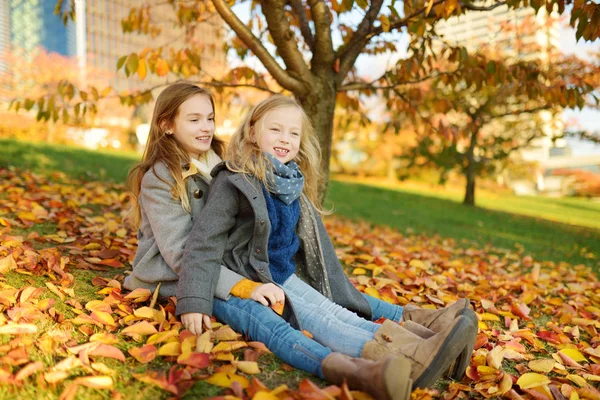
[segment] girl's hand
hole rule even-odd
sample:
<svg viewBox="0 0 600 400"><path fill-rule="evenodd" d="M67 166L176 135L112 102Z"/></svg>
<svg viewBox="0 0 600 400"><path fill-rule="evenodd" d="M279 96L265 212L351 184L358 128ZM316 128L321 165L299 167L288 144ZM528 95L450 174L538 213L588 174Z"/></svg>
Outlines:
<svg viewBox="0 0 600 400"><path fill-rule="evenodd" d="M252 299L268 307L268 306L273 305L279 302L283 304L285 300L285 296L284 292L281 288L276 285L272 283L267 283L259 286L251 293L251 299Z"/></svg>
<svg viewBox="0 0 600 400"><path fill-rule="evenodd" d="M206 326L207 330L212 330L211 321L210 316L200 313L185 313L181 315L181 320L185 328L195 335L200 335L203 331L203 324Z"/></svg>

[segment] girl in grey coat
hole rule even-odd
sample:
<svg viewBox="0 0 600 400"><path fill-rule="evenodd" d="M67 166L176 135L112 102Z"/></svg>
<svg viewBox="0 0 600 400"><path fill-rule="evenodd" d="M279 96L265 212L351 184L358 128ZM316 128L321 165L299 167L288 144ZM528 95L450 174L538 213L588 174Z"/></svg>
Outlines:
<svg viewBox="0 0 600 400"><path fill-rule="evenodd" d="M392 354L408 357L412 362L411 378L417 387L431 386L458 359L462 369L462 354L466 351L470 359L469 341L474 339L476 330L469 317L459 314L465 307L464 303L436 314L435 320L444 315L436 333L420 326L428 338L424 339L407 329L389 321L381 325L371 322L371 309L368 303L347 278L340 264L314 204L317 199L319 155L317 140L306 115L294 100L283 96L273 96L256 106L230 141L227 163L219 165L212 171L213 179L206 204L194 226L186 244L177 291L177 313L198 321L211 312L213 299L222 265L255 282L277 284L285 293L284 318L298 328L308 330L318 342L338 352L357 357L379 360ZM322 364L323 373L332 380L340 370L339 355L326 357Z"/></svg>
<svg viewBox="0 0 600 400"><path fill-rule="evenodd" d="M133 264L133 271L125 280L125 288L132 290L141 287L156 290L159 284L161 297L173 296L178 282L183 278L183 245L194 223L199 221L207 196L211 168L220 161L224 148L223 143L214 136L214 104L210 93L192 84L180 82L166 88L157 98L148 141L141 163L130 172L128 183L135 200L127 220L138 229L139 244ZM273 283L254 284L242 276L222 266L220 262L210 292L201 284L189 289L200 297L213 296L211 309L207 312L253 340L262 342L279 357L288 364L339 384L346 379L352 388L366 391L378 399L404 400L409 398L411 387L410 375L411 362L403 357L386 357L380 361L358 360L341 355L307 337L266 306L271 302L283 301L283 291ZM331 372L325 377L322 365L325 359L331 360L331 355L343 358L349 364L335 373ZM201 317L199 323L194 325L189 313L181 317L184 325L194 333L199 334L204 323L210 329L210 319ZM183 298L178 307L187 307Z"/></svg>

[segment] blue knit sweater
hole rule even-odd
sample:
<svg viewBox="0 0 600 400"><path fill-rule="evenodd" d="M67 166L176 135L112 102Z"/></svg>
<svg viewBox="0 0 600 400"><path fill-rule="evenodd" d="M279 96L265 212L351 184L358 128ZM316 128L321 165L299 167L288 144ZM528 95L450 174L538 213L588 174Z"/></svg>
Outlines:
<svg viewBox="0 0 600 400"><path fill-rule="evenodd" d="M300 242L295 230L299 219L300 212L299 199L294 200L290 205L287 205L269 192L263 186L263 191L271 225L271 229L268 241L268 255L270 266L270 271L273 279L276 283L281 284L295 272L296 267L294 259L295 255L299 248Z"/></svg>

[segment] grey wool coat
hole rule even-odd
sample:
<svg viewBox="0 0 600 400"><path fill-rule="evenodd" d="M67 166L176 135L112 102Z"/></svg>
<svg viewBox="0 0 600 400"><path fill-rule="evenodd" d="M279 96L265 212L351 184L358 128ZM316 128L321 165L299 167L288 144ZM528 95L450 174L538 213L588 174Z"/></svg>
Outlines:
<svg viewBox="0 0 600 400"><path fill-rule="evenodd" d="M229 171L225 163L221 163L212 170L213 178L205 206L195 222L185 247L179 283L177 289L177 314L195 312L212 315L213 295L217 287L222 264L235 272L256 282L273 282L269 268L268 251L268 241L271 228L266 204L260 182L253 177ZM348 279L339 262L333 245L318 214L308 199L303 195L300 199L300 216L296 231L300 240L300 248L296 256L296 274L321 293L336 303L371 321L372 313L369 304ZM283 317L296 327L300 327L291 304L286 300Z"/></svg>
<svg viewBox="0 0 600 400"><path fill-rule="evenodd" d="M171 191L175 181L164 163L160 162L146 172L142 180L139 201L141 212L141 221L138 233L139 244L133 263L133 269L130 275L125 278L124 287L130 290L138 288L146 288L153 291L160 282L160 296L166 297L175 295L178 281L182 270L181 265L185 243L194 223L198 218L206 200L209 184L205 178L195 172L195 167L187 165L182 167L182 176L187 176L185 180L191 208L191 214L185 211L180 201L172 196ZM229 296L231 288L244 277L221 265L218 270L214 293L218 298L225 299Z"/></svg>

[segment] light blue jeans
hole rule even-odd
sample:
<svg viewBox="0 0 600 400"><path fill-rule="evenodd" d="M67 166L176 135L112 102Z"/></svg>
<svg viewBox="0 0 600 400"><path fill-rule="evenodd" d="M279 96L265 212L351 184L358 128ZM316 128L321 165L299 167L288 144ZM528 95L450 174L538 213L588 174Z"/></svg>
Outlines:
<svg viewBox="0 0 600 400"><path fill-rule="evenodd" d="M402 318L403 312L403 306L395 305L379 299L373 297L366 294L362 294L368 302L371 308L373 314L372 318L374 321L383 318L391 320L396 322L400 322Z"/></svg>
<svg viewBox="0 0 600 400"><path fill-rule="evenodd" d="M286 363L294 367L318 376L324 379L321 367L321 363L333 350L309 338L293 327L269 308L253 300L239 298L232 296L226 301L215 298L213 304L213 314L218 320L231 326L234 330L247 336L250 340L261 342L279 358ZM402 315L402 307L391 304L364 294L373 311L373 319L386 318L399 321Z"/></svg>
<svg viewBox="0 0 600 400"><path fill-rule="evenodd" d="M352 312L334 303L299 278L294 273L281 285L293 306L301 327L311 333L316 341L336 352L340 352L353 357L359 357L366 342L374 338L374 332L379 329L380 325L364 319Z"/></svg>
<svg viewBox="0 0 600 400"><path fill-rule="evenodd" d="M321 367L322 360L333 351L328 348L307 337L300 331L294 328L271 309L253 300L232 296L226 301L215 298L213 302L213 315L222 322L229 325L232 329L247 336L252 341L260 341L279 358L289 365L324 378Z"/></svg>

